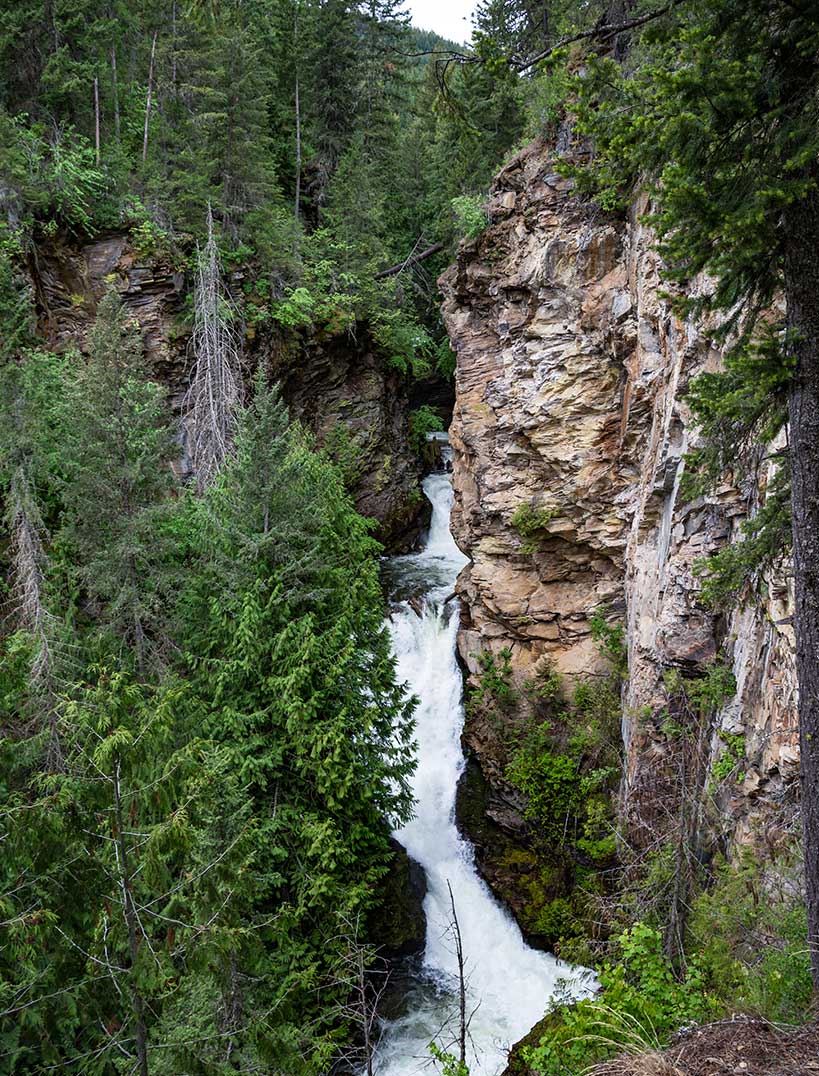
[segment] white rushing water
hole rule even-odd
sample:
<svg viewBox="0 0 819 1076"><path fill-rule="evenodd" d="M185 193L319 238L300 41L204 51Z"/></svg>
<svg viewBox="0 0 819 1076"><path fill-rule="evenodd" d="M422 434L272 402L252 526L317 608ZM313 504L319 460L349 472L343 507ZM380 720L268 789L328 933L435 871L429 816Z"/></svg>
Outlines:
<svg viewBox="0 0 819 1076"><path fill-rule="evenodd" d="M423 487L433 509L428 542L420 554L392 559L391 575L426 592L422 616L405 603L392 615L391 630L399 677L420 700L417 715L418 766L412 783L416 802L415 817L395 835L426 873L428 889L424 905L427 918L426 948L415 988L409 994L406 1014L388 1023L376 1056L377 1076L413 1076L421 1072L431 1073L429 1042L449 1048L458 1033L457 964L451 929L451 912L447 882L452 887L463 944L468 984L467 1014L475 1010L470 1025L469 1067L471 1076L496 1076L505 1066L508 1049L544 1015L559 980L573 980L576 995L589 993L580 971L526 945L515 922L493 897L475 870L472 846L461 838L455 823L455 789L465 763L460 739L463 720L461 675L456 659L457 603L444 604L466 559L456 546L449 529L453 487L446 473L427 476Z"/></svg>

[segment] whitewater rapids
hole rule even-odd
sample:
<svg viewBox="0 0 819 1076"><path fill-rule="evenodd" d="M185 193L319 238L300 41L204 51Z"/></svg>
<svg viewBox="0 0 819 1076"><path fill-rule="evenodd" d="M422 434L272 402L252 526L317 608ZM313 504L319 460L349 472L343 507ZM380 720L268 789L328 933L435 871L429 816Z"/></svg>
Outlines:
<svg viewBox="0 0 819 1076"><path fill-rule="evenodd" d="M428 890L423 904L427 919L426 945L420 970L408 998L406 1014L388 1023L374 1059L376 1076L408 1076L439 1071L430 1065L430 1042L450 1050L458 1032L458 979L447 882L451 885L462 937L468 985L467 1014L472 1013L468 1059L470 1076L497 1076L505 1067L509 1047L525 1035L544 1014L557 989L582 997L591 991L583 972L527 946L513 918L498 904L476 871L472 846L459 835L455 820L456 788L465 764L460 740L463 721L461 674L456 660L457 606L450 598L458 573L467 561L450 535L452 488L448 474L436 473L425 478L424 490L433 507L427 546L418 554L391 559L390 576L425 593L421 616L403 602L391 617L390 628L399 677L420 700L417 715L418 766L412 782L416 802L415 817L394 835L426 872Z"/></svg>

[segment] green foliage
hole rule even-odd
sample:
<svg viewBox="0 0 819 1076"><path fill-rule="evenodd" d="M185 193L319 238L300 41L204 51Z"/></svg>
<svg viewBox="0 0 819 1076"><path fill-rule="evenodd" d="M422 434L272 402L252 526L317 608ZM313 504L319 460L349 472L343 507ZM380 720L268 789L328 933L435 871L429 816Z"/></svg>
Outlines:
<svg viewBox="0 0 819 1076"><path fill-rule="evenodd" d="M686 463L690 473L685 491L689 495L699 493L699 488L708 488L743 464L747 468L763 446L770 444L785 426L787 415L787 390L795 362L789 350L787 334L781 326L764 327L760 332L729 351L721 372L701 374L692 381L687 398L705 441L705 447L689 455Z"/></svg>
<svg viewBox="0 0 819 1076"><path fill-rule="evenodd" d="M63 533L71 558L77 566L76 579L96 608L97 627L108 630L131 647L140 672L162 640L167 581L161 568L163 545L159 518L165 510L163 502L170 490L172 443L166 416L163 390L153 381L143 356L140 327L130 320L118 295L112 288L102 300L91 337L89 362L78 370L71 392L71 421L64 431L67 481L64 497L66 512Z"/></svg>
<svg viewBox="0 0 819 1076"><path fill-rule="evenodd" d="M728 608L740 597L745 588L769 566L777 562L789 549L792 537L790 503L790 489L786 483L776 480L769 488L767 498L757 513L740 525L741 539L725 547L709 557L695 561L694 574L701 582L698 598L707 607L720 610Z"/></svg>
<svg viewBox="0 0 819 1076"><path fill-rule="evenodd" d="M546 749L533 750L531 744L528 749L520 752L508 767L507 774L510 781L527 796L526 816L537 822L544 839L550 846L559 847L563 845L580 804L580 782L575 761L570 756L554 754Z"/></svg>
<svg viewBox="0 0 819 1076"><path fill-rule="evenodd" d="M455 217L458 233L467 239L477 238L487 227L489 220L483 204L486 199L473 195L462 195L453 199L451 204Z"/></svg>
<svg viewBox="0 0 819 1076"><path fill-rule="evenodd" d="M599 970L600 992L596 998L561 1008L555 1014L554 1022L540 1044L525 1050L525 1060L539 1076L581 1076L591 1064L627 1050L631 1052L662 1047L673 1032L681 1026L715 1017L720 1010L718 1001L706 991L703 972L695 962L689 963L684 979L678 979L663 952L660 932L642 923L637 923L616 939L616 960L609 961Z"/></svg>
<svg viewBox="0 0 819 1076"><path fill-rule="evenodd" d="M490 701L506 708L515 702L517 695L512 679L511 650L505 646L496 654L490 651L483 651L476 656L480 671L477 685L473 690L469 700L474 703Z"/></svg>
<svg viewBox="0 0 819 1076"><path fill-rule="evenodd" d="M57 621L59 696L33 721L27 685L37 643L27 631L5 636L0 644L0 760L4 850L2 912L11 929L0 959L4 1073L67 1067L91 1050L102 1073L116 1065L117 1043L144 1031L154 1072L228 1073L236 1066L314 1076L326 1070L342 1032L332 1014L343 999L334 972L342 943L333 927L337 911L354 915L372 905L390 860L389 829L409 816L412 708L395 679L379 588L376 544L344 491L337 466L319 455L261 379L242 422L234 456L202 499L171 489L165 411L119 298L112 292L101 302L87 363L37 352L3 368L17 435L3 426L2 479L25 447L27 466L55 527L42 568L49 615Z"/></svg>
<svg viewBox="0 0 819 1076"><path fill-rule="evenodd" d="M440 417L429 405L424 405L410 413L409 419L409 443L418 456L423 456L427 447L427 434L441 431L445 428Z"/></svg>
<svg viewBox="0 0 819 1076"><path fill-rule="evenodd" d="M697 897L692 910L689 947L698 954L708 988L728 1006L759 1014L773 1022L800 1023L806 1020L810 1011L811 987L809 957L805 943L805 911L793 878L797 865L784 856L769 866L747 852L736 864L723 863L718 867L713 884Z"/></svg>
<svg viewBox="0 0 819 1076"><path fill-rule="evenodd" d="M456 366L456 354L451 345L448 336L435 348L435 368L439 374L448 381L452 381L454 377Z"/></svg>
<svg viewBox="0 0 819 1076"><path fill-rule="evenodd" d="M21 224L37 222L46 236L52 234L58 224L77 234L85 234L118 221L118 210L109 179L95 164L94 151L88 140L70 126L48 127L44 124L34 123L24 113L12 117L0 108L0 142L4 147L3 171L20 208Z"/></svg>
<svg viewBox="0 0 819 1076"><path fill-rule="evenodd" d="M625 628L621 622L610 622L607 618L605 609L600 608L595 610L590 619L590 629L592 637L600 646L601 651L610 661L614 670L622 676L627 670L627 662L628 658L625 640Z"/></svg>
<svg viewBox="0 0 819 1076"><path fill-rule="evenodd" d="M462 1062L451 1053L443 1050L434 1043L430 1043L429 1047L431 1056L433 1060L440 1069L442 1076L469 1076L469 1067L463 1062Z"/></svg>
<svg viewBox="0 0 819 1076"><path fill-rule="evenodd" d="M745 763L746 753L745 737L743 733L731 734L722 731L718 734L725 746L724 751L712 766L711 774L713 783L720 783L733 775L738 782L744 778L744 772L739 768Z"/></svg>
<svg viewBox="0 0 819 1076"><path fill-rule="evenodd" d="M611 793L619 779L620 680L626 671L622 627L608 622L601 609L592 617L592 633L611 666L610 674L577 682L569 703L563 698L561 681L551 666L544 663L522 689L531 711L515 738L505 776L526 798L526 814L544 848L557 858L573 854L595 868L611 863L616 853L616 832L613 820Z"/></svg>
<svg viewBox="0 0 819 1076"><path fill-rule="evenodd" d="M528 502L522 502L515 510L510 519L511 526L516 529L524 540L521 546L521 552L525 554L531 554L537 551L543 536L548 530L549 525L557 512L552 508L538 508Z"/></svg>
<svg viewBox="0 0 819 1076"><path fill-rule="evenodd" d="M713 661L706 666L703 675L687 678L682 676L679 670L668 670L664 675L665 688L670 697L679 696L700 716L706 716L717 711L736 694L736 682L733 672L729 666L719 661Z"/></svg>

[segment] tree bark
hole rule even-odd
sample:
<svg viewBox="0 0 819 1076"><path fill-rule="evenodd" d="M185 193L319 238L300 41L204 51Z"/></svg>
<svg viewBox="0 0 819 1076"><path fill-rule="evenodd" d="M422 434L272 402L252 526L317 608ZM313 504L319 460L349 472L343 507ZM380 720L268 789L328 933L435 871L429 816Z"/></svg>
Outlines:
<svg viewBox="0 0 819 1076"><path fill-rule="evenodd" d="M796 361L789 397L789 426L792 487L793 564L795 591L795 613L796 659L799 694L798 710L801 760L800 771L808 935L814 991L819 993L819 256L819 165L812 163L806 176L813 185L806 197L786 211L783 223L785 238L785 292L792 353Z"/></svg>
<svg viewBox="0 0 819 1076"><path fill-rule="evenodd" d="M124 910L128 934L129 962L131 977L131 992L134 1015L138 1069L140 1076L149 1076L147 1045L147 1033L144 1014L144 1003L135 978L138 952L137 915L133 904L132 881L129 858L125 838L120 775L120 762L118 758L114 764L113 781L115 799L116 839L119 856L120 884L123 898Z"/></svg>
<svg viewBox="0 0 819 1076"><path fill-rule="evenodd" d="M112 80L113 102L115 134L118 143L121 139L121 128L119 104L116 50L115 46L111 47L111 62Z"/></svg>
<svg viewBox="0 0 819 1076"><path fill-rule="evenodd" d="M299 84L298 77L295 79L295 122L296 144L295 186L294 207L294 222L295 226L294 247L298 248L298 231L300 215L301 181L302 158L301 139Z"/></svg>
<svg viewBox="0 0 819 1076"><path fill-rule="evenodd" d="M154 31L150 57L146 104L144 130L142 160L143 164L147 161L147 156L152 99L153 77L156 44L158 31Z"/></svg>
<svg viewBox="0 0 819 1076"><path fill-rule="evenodd" d="M95 126L95 155L96 167L99 168L101 162L100 139L100 114L99 91L99 80L95 75L93 84L94 92Z"/></svg>

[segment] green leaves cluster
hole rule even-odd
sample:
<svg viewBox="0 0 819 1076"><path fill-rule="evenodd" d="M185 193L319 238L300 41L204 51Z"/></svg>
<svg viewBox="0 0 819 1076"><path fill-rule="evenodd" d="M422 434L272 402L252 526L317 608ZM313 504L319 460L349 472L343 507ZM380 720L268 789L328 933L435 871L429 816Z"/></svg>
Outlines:
<svg viewBox="0 0 819 1076"><path fill-rule="evenodd" d="M720 1011L718 1001L706 991L702 970L695 962L690 963L683 978L678 978L662 950L662 940L660 932L640 922L617 937L614 959L603 966L598 975L601 990L596 997L557 1010L549 1021L549 1030L539 1045L525 1049L525 1060L539 1076L578 1076L588 1070L589 1065L624 1052L637 1053L661 1048L680 1026L712 1018Z"/></svg>

